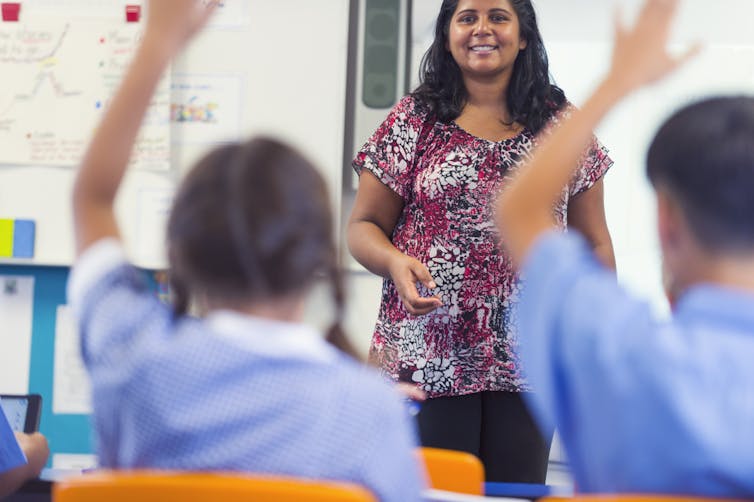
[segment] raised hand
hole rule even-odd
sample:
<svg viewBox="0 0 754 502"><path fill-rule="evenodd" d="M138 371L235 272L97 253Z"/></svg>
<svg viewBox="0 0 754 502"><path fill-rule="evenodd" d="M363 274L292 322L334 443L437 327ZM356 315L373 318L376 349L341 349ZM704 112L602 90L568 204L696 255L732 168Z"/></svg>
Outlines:
<svg viewBox="0 0 754 502"><path fill-rule="evenodd" d="M658 80L676 69L698 52L699 47L695 46L677 58L668 53L667 46L671 25L678 7L679 0L646 0L633 27L626 27L618 14L616 15L615 32L615 41L612 58L612 63L608 79L626 94L642 86Z"/></svg>
<svg viewBox="0 0 754 502"><path fill-rule="evenodd" d="M396 287L398 293L406 309L410 314L417 315L423 315L433 311L443 304L439 296L424 297L420 295L416 287L416 283L420 282L426 286L430 290L435 289L436 285L431 275L424 264L412 257L405 255L400 255L391 262L389 269L390 275Z"/></svg>
<svg viewBox="0 0 754 502"><path fill-rule="evenodd" d="M106 237L120 238L120 233L114 211L114 202L128 164L129 158L141 124L160 78L173 58L206 22L216 6L217 1L201 0L154 0L149 3L148 21L143 41L110 104L88 147L75 181L73 193L74 225L76 233L77 256L94 243Z"/></svg>
<svg viewBox="0 0 754 502"><path fill-rule="evenodd" d="M615 43L610 71L581 109L574 113L556 129L552 135L544 140L528 163L520 168L517 175L502 195L497 204L497 222L510 256L517 263L522 263L536 240L543 233L556 227L553 217L552 208L571 179L582 155L592 137L592 131L602 119L621 99L642 86L660 79L684 63L698 51L698 45L679 57L672 57L666 49L671 25L678 6L678 0L646 0L633 27L626 27L620 22L616 23Z"/></svg>
<svg viewBox="0 0 754 502"><path fill-rule="evenodd" d="M148 15L145 39L159 41L159 44L173 55L180 51L189 40L204 26L218 4L220 0L150 0L148 7Z"/></svg>

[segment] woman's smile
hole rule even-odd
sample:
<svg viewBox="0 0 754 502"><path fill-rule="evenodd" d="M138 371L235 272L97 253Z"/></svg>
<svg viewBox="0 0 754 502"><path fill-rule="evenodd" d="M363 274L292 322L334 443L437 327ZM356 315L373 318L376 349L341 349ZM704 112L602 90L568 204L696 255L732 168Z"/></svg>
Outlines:
<svg viewBox="0 0 754 502"><path fill-rule="evenodd" d="M511 70L520 50L526 47L526 41L521 39L518 17L509 0L461 0L452 16L448 29L447 49L465 76L489 76L493 74L501 74Z"/></svg>

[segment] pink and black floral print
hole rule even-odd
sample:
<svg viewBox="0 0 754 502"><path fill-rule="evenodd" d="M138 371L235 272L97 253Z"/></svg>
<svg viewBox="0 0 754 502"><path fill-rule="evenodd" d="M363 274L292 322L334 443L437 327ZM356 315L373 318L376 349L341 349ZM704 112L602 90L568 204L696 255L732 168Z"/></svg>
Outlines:
<svg viewBox="0 0 754 502"><path fill-rule="evenodd" d="M355 171L368 170L404 200L404 208L392 236L392 242L401 251L416 258L426 265L438 286L437 290L444 305L428 315L414 316L405 311L392 280L383 281L381 304L369 356L393 379L417 383L432 397L469 394L484 391L529 391L517 354L518 339L514 306L519 299L521 284L509 258L501 249L499 236L493 222L491 207L495 197L536 145L536 138L526 129L515 137L498 142L488 141L471 135L454 123L444 123L433 121L423 106L409 95L400 101L354 159ZM613 165L605 150L595 139L582 158L580 169L555 209L558 221L565 228L569 198L591 187ZM553 119L548 129L561 117L571 112L569 107Z"/></svg>

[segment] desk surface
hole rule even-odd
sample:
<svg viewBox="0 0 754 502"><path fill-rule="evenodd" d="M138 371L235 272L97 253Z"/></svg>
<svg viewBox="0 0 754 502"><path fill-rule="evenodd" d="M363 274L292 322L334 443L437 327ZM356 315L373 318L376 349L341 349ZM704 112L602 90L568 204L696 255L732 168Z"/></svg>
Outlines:
<svg viewBox="0 0 754 502"><path fill-rule="evenodd" d="M484 487L485 495L495 497L507 497L520 498L532 500L547 496L551 496L568 497L573 495L573 491L570 487L536 484L487 482Z"/></svg>
<svg viewBox="0 0 754 502"><path fill-rule="evenodd" d="M525 502L529 499L523 498L500 497L484 496L480 496L464 494L439 490L433 490L431 489L422 491L422 502L481 502L485 501L488 502L492 501L503 502Z"/></svg>

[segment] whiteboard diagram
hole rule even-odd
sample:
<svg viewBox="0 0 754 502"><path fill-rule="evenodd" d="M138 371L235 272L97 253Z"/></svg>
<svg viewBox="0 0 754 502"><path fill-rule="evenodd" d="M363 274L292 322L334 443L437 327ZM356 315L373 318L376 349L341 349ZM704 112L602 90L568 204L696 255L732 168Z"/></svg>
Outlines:
<svg viewBox="0 0 754 502"><path fill-rule="evenodd" d="M133 56L141 36L141 28L137 25L50 20L31 23L5 24L0 32L0 72L3 82L0 93L0 164L73 166L78 164L88 141ZM170 154L170 84L167 76L160 84L142 126L140 136L133 153L131 163L135 168L165 170L169 168Z"/></svg>

